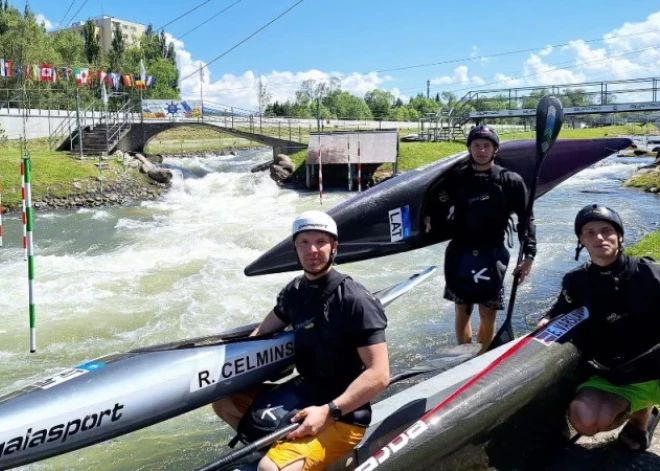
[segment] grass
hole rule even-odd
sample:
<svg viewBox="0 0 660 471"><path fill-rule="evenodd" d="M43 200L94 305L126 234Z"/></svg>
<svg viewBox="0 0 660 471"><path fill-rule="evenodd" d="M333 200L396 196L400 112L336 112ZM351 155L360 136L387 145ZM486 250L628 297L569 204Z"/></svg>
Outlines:
<svg viewBox="0 0 660 471"><path fill-rule="evenodd" d="M38 201L47 195L54 196L66 196L72 194L83 193L92 185L96 185L99 173L96 160L77 160L73 158L66 152L52 152L44 150L32 150L32 140L28 144L30 155L32 183L31 187L33 200ZM0 181L2 185L2 200L3 206L9 209L14 209L21 204L21 182L20 171L21 153L20 149L12 147L0 150ZM109 165L111 169L105 169L102 174L109 183L119 178L120 164L114 160L103 161ZM79 181L82 185L80 191L73 186L74 181ZM38 149L39 145L35 144L33 148Z"/></svg>
<svg viewBox="0 0 660 471"><path fill-rule="evenodd" d="M252 148L255 147L255 143L248 140L236 137L230 134L203 127L182 126L168 130L158 134L157 138L152 139L145 148L145 153L149 154L185 152L205 152L229 150ZM261 144L256 143L257 147Z"/></svg>
<svg viewBox="0 0 660 471"><path fill-rule="evenodd" d="M647 235L639 242L626 250L626 254L637 256L650 256L660 261L660 231L658 231Z"/></svg>
<svg viewBox="0 0 660 471"><path fill-rule="evenodd" d="M660 188L660 168L656 167L654 170L638 175L632 177L624 183L624 186L645 189L643 190L648 190L654 188Z"/></svg>

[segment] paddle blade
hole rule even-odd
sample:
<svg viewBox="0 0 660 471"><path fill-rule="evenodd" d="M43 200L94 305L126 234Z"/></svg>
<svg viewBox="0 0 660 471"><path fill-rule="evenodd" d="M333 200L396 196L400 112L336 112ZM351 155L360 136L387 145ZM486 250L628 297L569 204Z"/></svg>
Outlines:
<svg viewBox="0 0 660 471"><path fill-rule="evenodd" d="M540 161L543 160L556 140L563 123L563 108L560 100L551 95L545 95L540 101L537 107L536 118L536 137L537 155Z"/></svg>

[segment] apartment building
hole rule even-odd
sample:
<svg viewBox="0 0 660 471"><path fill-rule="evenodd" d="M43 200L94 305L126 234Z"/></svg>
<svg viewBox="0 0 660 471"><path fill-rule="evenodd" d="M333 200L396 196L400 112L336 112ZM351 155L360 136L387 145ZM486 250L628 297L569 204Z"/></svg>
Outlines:
<svg viewBox="0 0 660 471"><path fill-rule="evenodd" d="M142 24L127 21L105 15L90 19L95 22L101 46L104 51L110 50L115 31L116 26L119 26L126 44L131 45L138 42L141 36L146 31L146 26ZM68 29L77 31L83 36L83 27L87 21L80 21L71 25Z"/></svg>

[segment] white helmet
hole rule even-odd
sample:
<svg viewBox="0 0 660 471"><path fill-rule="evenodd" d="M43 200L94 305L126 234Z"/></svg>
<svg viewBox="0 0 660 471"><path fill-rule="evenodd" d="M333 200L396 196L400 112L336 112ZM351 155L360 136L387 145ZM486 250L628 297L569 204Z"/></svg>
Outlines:
<svg viewBox="0 0 660 471"><path fill-rule="evenodd" d="M295 238L298 233L309 231L319 231L327 233L331 235L336 239L338 238L338 234L337 225L333 218L324 212L313 210L309 211L305 211L296 218L293 224L293 238Z"/></svg>

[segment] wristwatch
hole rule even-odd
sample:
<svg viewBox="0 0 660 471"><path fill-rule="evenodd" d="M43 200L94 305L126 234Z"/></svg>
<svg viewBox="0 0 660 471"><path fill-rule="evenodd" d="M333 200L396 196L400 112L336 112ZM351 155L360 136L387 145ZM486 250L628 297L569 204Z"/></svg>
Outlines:
<svg viewBox="0 0 660 471"><path fill-rule="evenodd" d="M338 421L342 416L343 415L341 409L332 401L327 404L328 405L331 417L336 421Z"/></svg>

